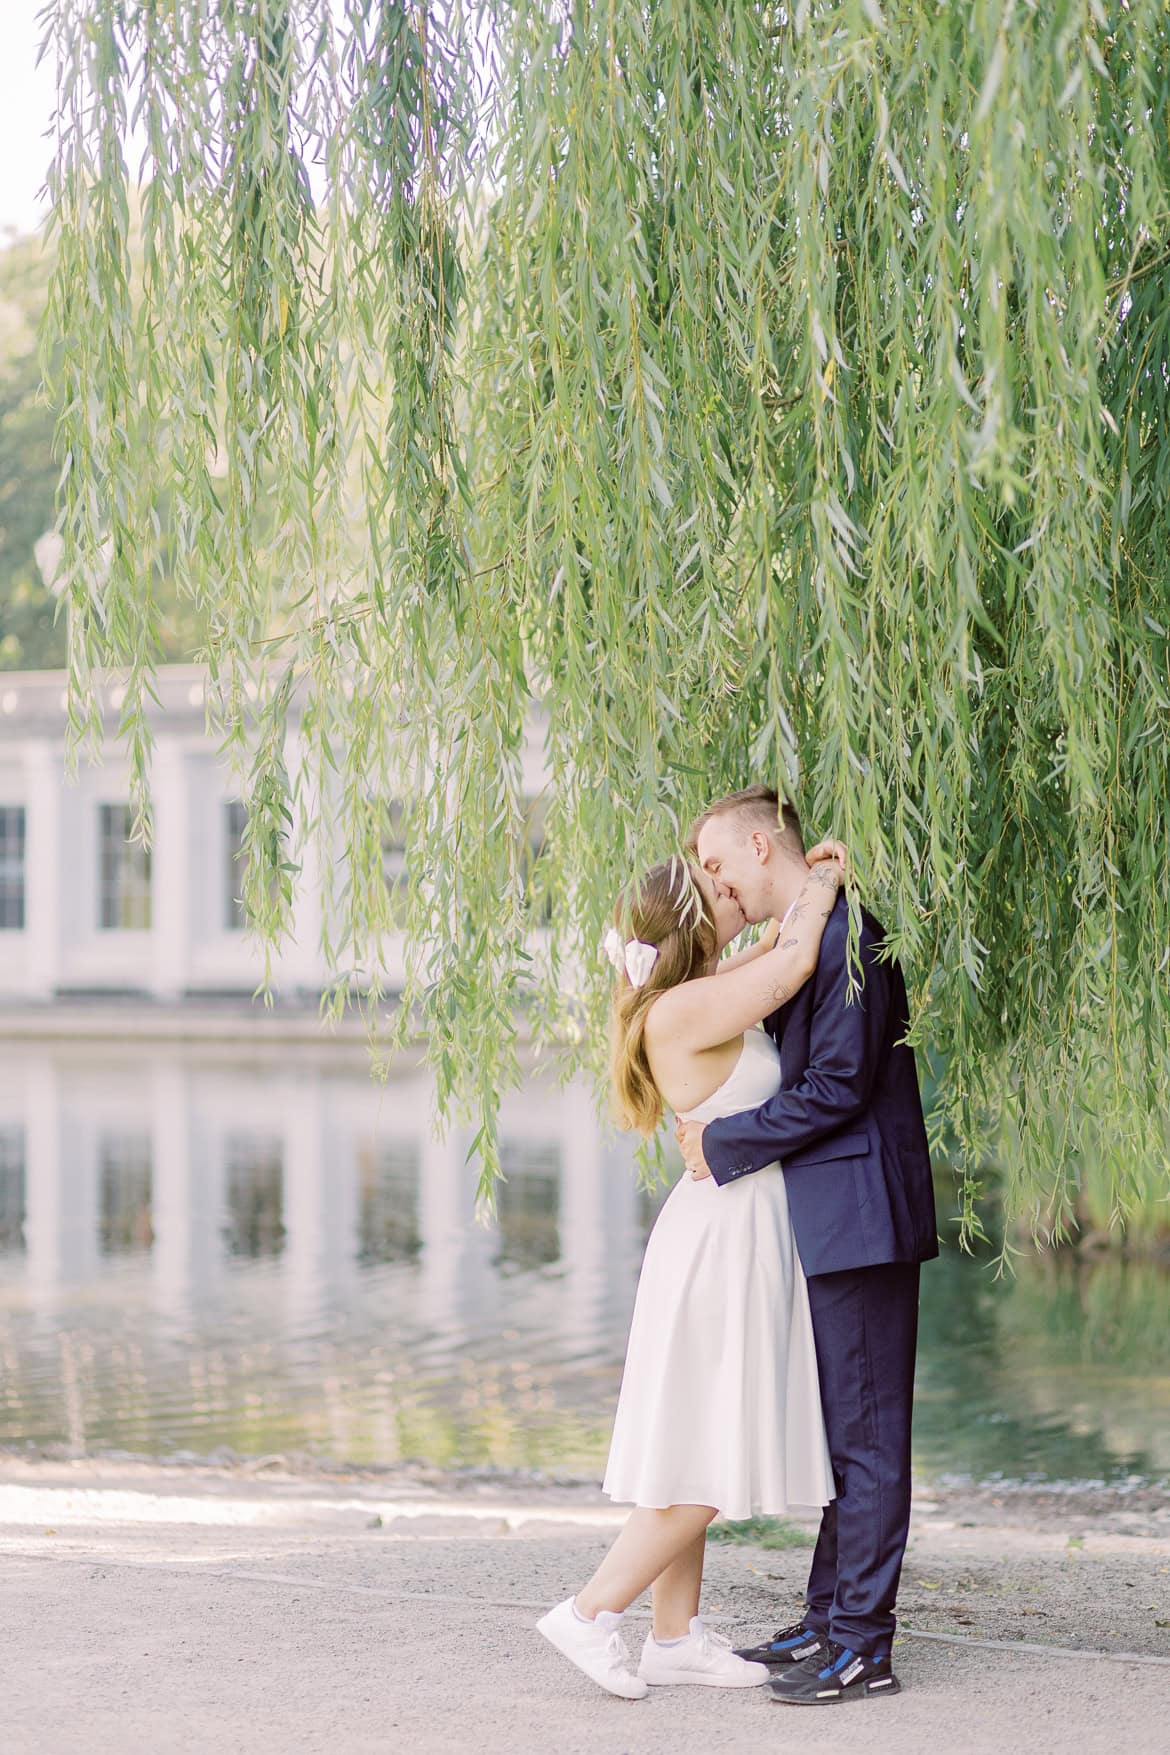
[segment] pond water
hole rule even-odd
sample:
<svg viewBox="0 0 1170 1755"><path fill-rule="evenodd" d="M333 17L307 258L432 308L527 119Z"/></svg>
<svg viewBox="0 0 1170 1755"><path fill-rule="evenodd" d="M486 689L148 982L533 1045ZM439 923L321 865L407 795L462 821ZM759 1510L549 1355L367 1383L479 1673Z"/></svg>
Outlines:
<svg viewBox="0 0 1170 1755"><path fill-rule="evenodd" d="M431 1081L421 1070L373 1083L361 1047L6 1042L0 1070L0 1445L10 1450L201 1457L217 1452L386 1467L408 1460L601 1475L641 1250L661 1198L637 1191L629 1146L599 1124L589 1088L534 1077L503 1104L502 1133L507 1177L495 1226L476 1222L467 1131L431 1137ZM915 1448L919 1476L1114 1482L1170 1475L1170 1272L1152 1263L1024 1258L1014 1279L996 1279L994 1265L950 1250L924 1269Z"/></svg>

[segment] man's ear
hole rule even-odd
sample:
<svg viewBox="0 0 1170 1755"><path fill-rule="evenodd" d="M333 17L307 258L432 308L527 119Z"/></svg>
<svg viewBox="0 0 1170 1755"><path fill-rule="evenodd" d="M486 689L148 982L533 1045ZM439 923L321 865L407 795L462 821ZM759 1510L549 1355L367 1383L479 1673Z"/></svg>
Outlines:
<svg viewBox="0 0 1170 1755"><path fill-rule="evenodd" d="M761 830L752 831L752 843L758 861L762 864L767 863L770 856L771 846L769 837Z"/></svg>

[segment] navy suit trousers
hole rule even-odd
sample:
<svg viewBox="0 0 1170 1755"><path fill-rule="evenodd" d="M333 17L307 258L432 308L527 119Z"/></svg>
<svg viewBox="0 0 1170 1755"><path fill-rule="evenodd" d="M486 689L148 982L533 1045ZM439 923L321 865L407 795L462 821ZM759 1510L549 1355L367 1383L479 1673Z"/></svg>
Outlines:
<svg viewBox="0 0 1170 1755"><path fill-rule="evenodd" d="M837 1497L824 1511L808 1583L806 1623L860 1654L889 1655L895 1626L894 1609L908 1531L911 1491L911 1420L918 1312L919 1264L889 1263L809 1276L807 1283L816 1345L822 1401Z"/></svg>

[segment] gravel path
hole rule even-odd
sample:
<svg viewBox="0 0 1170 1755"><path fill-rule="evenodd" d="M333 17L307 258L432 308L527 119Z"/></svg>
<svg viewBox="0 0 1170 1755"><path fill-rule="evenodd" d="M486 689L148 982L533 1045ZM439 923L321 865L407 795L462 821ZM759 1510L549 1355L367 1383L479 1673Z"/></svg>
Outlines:
<svg viewBox="0 0 1170 1755"><path fill-rule="evenodd" d="M1161 1754L1170 1748L1170 1541L1157 1507L1136 1528L1130 1511L1002 1508L958 1494L919 1502L904 1578L897 1666L905 1689L898 1698L809 1712L772 1704L764 1691L661 1690L642 1703L616 1702L593 1688L532 1632L534 1616L585 1578L611 1538L613 1513L595 1495L347 1480L259 1480L200 1472L109 1470L0 1467L0 1539L5 1627L0 1656L5 1755L172 1755L228 1749L241 1755L402 1751L404 1755L655 1755L659 1751L720 1755L768 1749L914 1755L1026 1750L1028 1755ZM798 1610L808 1550L711 1545L705 1609L732 1636L757 1636ZM648 1626L645 1609L628 1616L628 1641L636 1651Z"/></svg>

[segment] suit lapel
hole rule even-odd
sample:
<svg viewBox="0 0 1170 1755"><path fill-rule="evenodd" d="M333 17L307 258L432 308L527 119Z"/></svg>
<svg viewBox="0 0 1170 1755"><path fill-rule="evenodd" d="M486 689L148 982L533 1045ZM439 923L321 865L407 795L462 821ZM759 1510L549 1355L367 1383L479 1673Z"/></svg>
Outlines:
<svg viewBox="0 0 1170 1755"><path fill-rule="evenodd" d="M783 1088L787 1084L783 1042L786 1028L794 1018L798 1007L811 1005L817 977L815 972L813 977L803 985L796 995L770 1016L765 1026L772 1035L779 1052L781 1084ZM793 1077L798 1069L789 1068L789 1075Z"/></svg>

